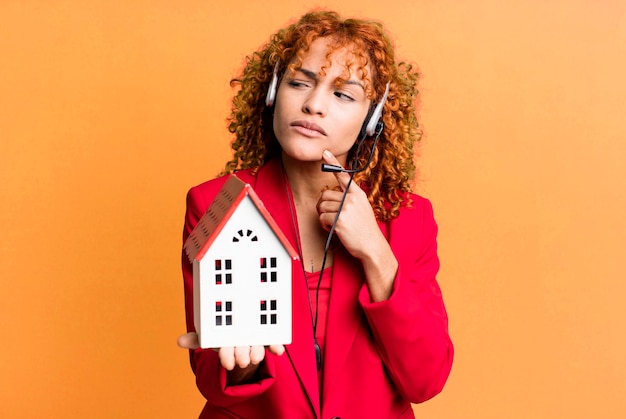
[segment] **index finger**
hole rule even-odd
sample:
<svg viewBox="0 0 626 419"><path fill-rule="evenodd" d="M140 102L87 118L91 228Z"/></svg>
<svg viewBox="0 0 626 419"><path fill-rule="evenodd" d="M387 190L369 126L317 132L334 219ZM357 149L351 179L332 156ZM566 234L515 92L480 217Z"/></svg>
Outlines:
<svg viewBox="0 0 626 419"><path fill-rule="evenodd" d="M342 170L333 171L339 185L344 192L350 183L351 175ZM323 159L326 163L343 169L343 167L332 153L328 150L324 150L323 155Z"/></svg>

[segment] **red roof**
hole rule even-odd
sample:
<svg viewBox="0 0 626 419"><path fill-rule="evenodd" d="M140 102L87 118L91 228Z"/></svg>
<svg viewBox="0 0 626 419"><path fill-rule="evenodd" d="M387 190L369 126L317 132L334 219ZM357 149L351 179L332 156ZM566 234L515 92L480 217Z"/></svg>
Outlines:
<svg viewBox="0 0 626 419"><path fill-rule="evenodd" d="M292 259L297 260L299 256L269 213L251 186L243 181L233 174L227 180L221 189L184 244L185 251L190 261L202 259L232 215L244 198L249 197L252 201Z"/></svg>

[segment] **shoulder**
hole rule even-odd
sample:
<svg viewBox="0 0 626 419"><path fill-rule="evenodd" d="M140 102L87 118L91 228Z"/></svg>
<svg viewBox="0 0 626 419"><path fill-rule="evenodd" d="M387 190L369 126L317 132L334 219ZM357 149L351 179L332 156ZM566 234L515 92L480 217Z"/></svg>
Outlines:
<svg viewBox="0 0 626 419"><path fill-rule="evenodd" d="M407 193L405 196L406 200L404 205L400 209L398 216L388 222L386 226L390 238L395 237L396 239L401 237L405 239L412 237L417 238L432 237L437 235L438 228L434 215L433 206L430 200L422 196L412 193Z"/></svg>
<svg viewBox="0 0 626 419"><path fill-rule="evenodd" d="M187 200L188 206L191 204L198 206L207 208L218 193L227 180L232 175L228 174L211 179L194 186L189 189L187 195ZM237 172L234 174L243 181L247 183L251 182L255 176L253 172L250 169Z"/></svg>
<svg viewBox="0 0 626 419"><path fill-rule="evenodd" d="M433 207L430 200L421 196L414 194L406 194L410 199L410 203L401 208L398 216L388 222L383 229L388 241L400 263L411 263L424 257L437 261L437 245L438 227L433 212Z"/></svg>
<svg viewBox="0 0 626 419"><path fill-rule="evenodd" d="M270 193L274 190L275 186L283 182L283 177L282 167L279 159L272 159L260 167L252 169L246 169L235 172L234 175L246 183L250 184L261 197L265 193ZM196 201L203 202L207 207L222 187L230 175L225 175L207 181L192 187L189 191L187 196L188 204L191 200Z"/></svg>
<svg viewBox="0 0 626 419"><path fill-rule="evenodd" d="M394 221L402 223L411 220L414 222L420 219L426 222L430 221L434 222L434 216L433 205L429 199L414 193L406 193L404 196L405 204L400 209L399 216L390 221L393 223Z"/></svg>

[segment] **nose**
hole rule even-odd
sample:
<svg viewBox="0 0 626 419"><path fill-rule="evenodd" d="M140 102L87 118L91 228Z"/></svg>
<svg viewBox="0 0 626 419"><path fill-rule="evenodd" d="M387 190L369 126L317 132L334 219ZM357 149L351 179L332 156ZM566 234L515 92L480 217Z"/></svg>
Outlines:
<svg viewBox="0 0 626 419"><path fill-rule="evenodd" d="M328 103L323 91L319 87L315 87L317 88L312 89L305 99L302 106L302 111L307 114L325 116L327 112Z"/></svg>

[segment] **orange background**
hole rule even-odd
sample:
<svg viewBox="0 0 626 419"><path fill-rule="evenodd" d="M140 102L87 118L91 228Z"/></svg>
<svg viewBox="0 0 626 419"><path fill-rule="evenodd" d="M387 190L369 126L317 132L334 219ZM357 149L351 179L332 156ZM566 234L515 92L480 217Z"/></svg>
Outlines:
<svg viewBox="0 0 626 419"><path fill-rule="evenodd" d="M419 191L433 201L440 226L441 285L446 297L457 354L450 381L441 396L415 408L420 418L620 418L626 416L626 166L625 79L626 69L626 4L618 0L579 0L371 1L341 0L294 5L292 0L233 1L17 1L0 2L0 337L0 412L4 418L196 418L202 404L184 352L174 345L184 328L183 299L179 262L185 193L189 187L215 175L229 154L226 121L231 93L228 81L242 65L243 56L265 42L269 34L312 6L330 4L343 14L378 18L385 23L395 39L399 56L416 61L422 71L422 120L426 131Z"/></svg>

